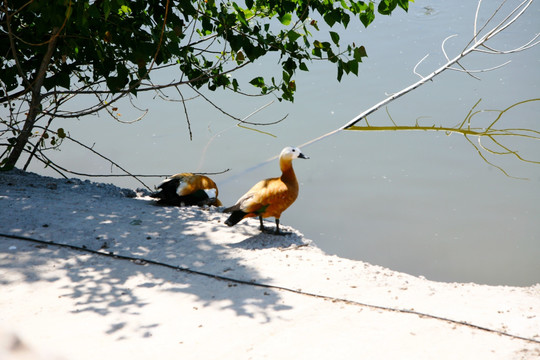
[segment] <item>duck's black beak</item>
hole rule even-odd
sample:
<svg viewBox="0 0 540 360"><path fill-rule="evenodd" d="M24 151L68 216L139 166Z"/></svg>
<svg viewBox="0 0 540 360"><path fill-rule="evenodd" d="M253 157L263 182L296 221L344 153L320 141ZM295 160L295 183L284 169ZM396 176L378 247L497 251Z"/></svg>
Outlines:
<svg viewBox="0 0 540 360"><path fill-rule="evenodd" d="M305 159L309 159L310 158L302 153L300 153L298 157L299 158Z"/></svg>

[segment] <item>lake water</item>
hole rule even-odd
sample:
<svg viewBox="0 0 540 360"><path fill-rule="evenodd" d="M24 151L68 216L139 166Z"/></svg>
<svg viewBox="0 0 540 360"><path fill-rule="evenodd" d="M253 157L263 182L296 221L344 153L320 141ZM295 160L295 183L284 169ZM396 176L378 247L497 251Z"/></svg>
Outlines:
<svg viewBox="0 0 540 360"><path fill-rule="evenodd" d="M281 223L297 228L328 253L368 262L434 280L507 285L530 285L540 282L540 165L525 163L510 155L489 155L488 160L503 168L511 175L529 180L510 178L481 158L474 147L462 135L439 132L401 131L389 132L345 131L301 149L312 159L295 161L295 169L301 185L299 199L282 216ZM398 9L391 17L378 16L369 29L353 23L342 36L366 47L369 56L360 67L360 77L350 76L338 84L334 67L316 63L296 79L298 90L293 104L275 102L252 117L249 121L270 122L289 114L287 119L276 125L256 128L268 133L245 130L199 97L187 103L194 139L190 141L182 104L143 94L136 104L150 112L143 120L129 125L114 122L106 114L55 124L136 174L170 174L187 171L215 172L230 169L226 174L212 176L220 188L220 198L225 205L230 205L259 179L279 175L277 160L256 167L279 152L284 146L301 144L339 127L369 107L418 80L412 69L421 58L431 53L417 70L426 75L445 63L440 44L448 35L459 34L447 43L448 55L455 56L471 38L476 3L469 0L442 2L416 0L407 14ZM478 74L481 82L463 73L447 71L432 81L399 99L367 118L372 126L392 125L388 112L398 125L431 125L454 126L461 123L475 103L482 99L476 109L503 109L523 100L540 97L540 45L526 52L504 56L472 55L462 63L471 69L491 67L512 59L510 64L499 70ZM110 173L111 165L66 141L62 151L49 154L52 159L73 170L88 173ZM493 46L507 49L524 43L540 30L540 3L535 2L522 19L495 39ZM227 112L243 118L273 98L247 98L219 92L206 95ZM539 128L540 101L519 106L504 114L498 125L502 128ZM503 141L525 157L540 160L539 142L510 138ZM487 126L498 113L486 112L473 117L473 126ZM124 121L140 115L127 102L117 105ZM92 179L134 188L141 185L128 178ZM254 66L246 78L273 68L273 63L269 60ZM489 0L479 20L484 22L496 2ZM49 175L54 174L36 163L30 170ZM144 178L149 187L158 184L160 179Z"/></svg>

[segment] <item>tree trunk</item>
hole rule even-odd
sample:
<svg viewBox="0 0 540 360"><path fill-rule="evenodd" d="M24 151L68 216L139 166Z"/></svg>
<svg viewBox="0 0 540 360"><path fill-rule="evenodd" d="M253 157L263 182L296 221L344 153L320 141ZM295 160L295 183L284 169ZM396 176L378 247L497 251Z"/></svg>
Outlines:
<svg viewBox="0 0 540 360"><path fill-rule="evenodd" d="M8 170L14 168L30 138L37 117L41 111L41 90L52 55L56 45L59 29L60 28L54 28L50 39L48 43L47 51L43 58L38 72L33 82L33 85L31 91L32 95L28 112L23 128L17 137L16 141L2 169Z"/></svg>
<svg viewBox="0 0 540 360"><path fill-rule="evenodd" d="M35 120L40 111L40 107L41 97L38 89L38 92L32 92L32 98L30 104L30 108L26 119L23 128L17 137L15 144L11 150L10 154L5 163L3 169L8 170L14 168L21 155L24 150L24 148L27 144L33 129L35 122Z"/></svg>

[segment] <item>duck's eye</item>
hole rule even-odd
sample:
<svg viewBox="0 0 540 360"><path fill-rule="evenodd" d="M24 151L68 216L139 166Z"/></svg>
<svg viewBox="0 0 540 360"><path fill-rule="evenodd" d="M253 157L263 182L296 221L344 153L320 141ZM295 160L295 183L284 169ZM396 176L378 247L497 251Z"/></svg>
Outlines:
<svg viewBox="0 0 540 360"><path fill-rule="evenodd" d="M296 149L292 149L292 152L296 152Z"/></svg>

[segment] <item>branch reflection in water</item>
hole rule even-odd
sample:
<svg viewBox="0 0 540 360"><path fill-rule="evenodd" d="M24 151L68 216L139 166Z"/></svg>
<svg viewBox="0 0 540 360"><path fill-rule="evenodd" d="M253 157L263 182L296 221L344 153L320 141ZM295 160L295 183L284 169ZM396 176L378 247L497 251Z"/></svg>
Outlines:
<svg viewBox="0 0 540 360"><path fill-rule="evenodd" d="M440 125L430 125L432 126L421 125L416 121L415 125L398 125L392 118L388 110L387 113L392 123L390 126L372 126L365 117L364 120L365 125L357 125L349 127L345 130L361 131L441 131L449 135L456 133L463 135L468 142L474 147L480 157L487 163L503 172L506 176L513 177L501 167L486 158L486 154L499 155L511 155L521 161L536 164L540 164L540 159L527 159L519 154L519 149L512 149L502 142L503 138L521 138L524 140L540 140L540 130L525 128L497 128L503 117L507 112L519 106L529 103L540 101L539 98L520 101L502 110L477 110L477 106L481 103L481 99L477 101L460 124L454 127L447 127ZM473 117L485 112L493 112L496 116L490 124L486 127L476 127L472 126ZM477 145L470 137L476 137L478 141ZM487 144L482 142L484 139L490 142Z"/></svg>

